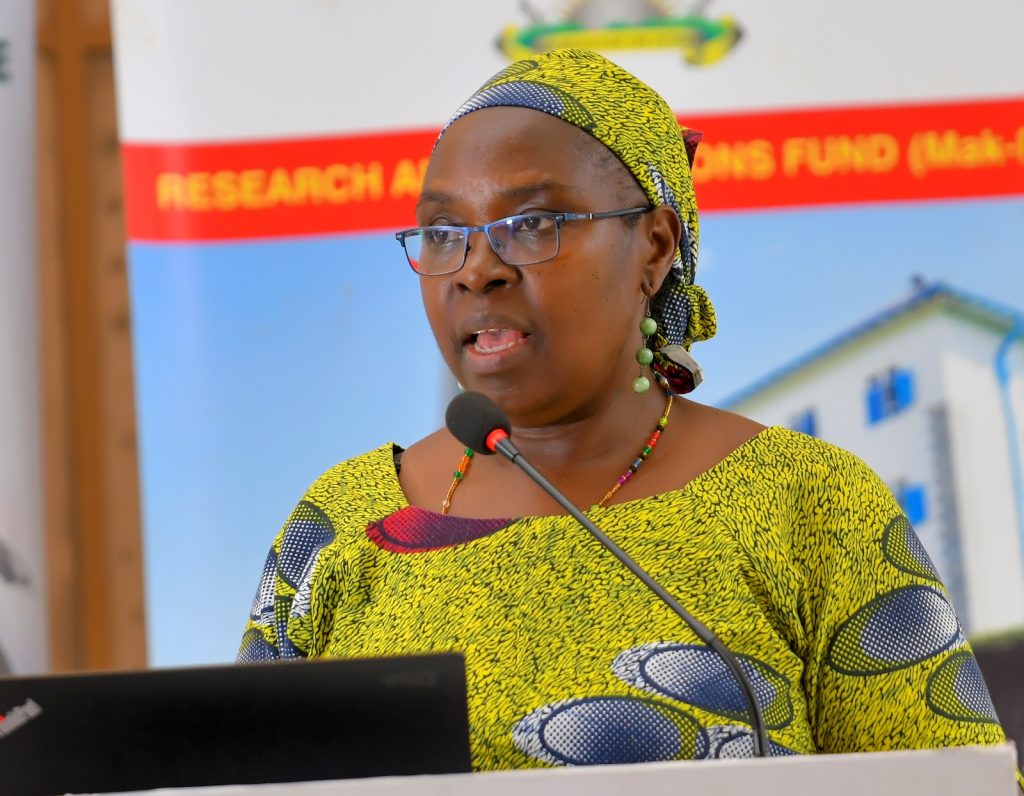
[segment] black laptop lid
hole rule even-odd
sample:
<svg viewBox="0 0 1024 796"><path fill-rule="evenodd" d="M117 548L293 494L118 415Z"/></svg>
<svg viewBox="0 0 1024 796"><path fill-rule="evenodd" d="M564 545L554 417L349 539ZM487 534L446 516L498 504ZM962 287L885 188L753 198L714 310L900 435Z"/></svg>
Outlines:
<svg viewBox="0 0 1024 796"><path fill-rule="evenodd" d="M470 771L464 663L460 655L354 660L325 660L224 667L0 679L0 791L6 796L50 796L54 794L125 791L165 787L266 783L375 776L452 773Z"/></svg>

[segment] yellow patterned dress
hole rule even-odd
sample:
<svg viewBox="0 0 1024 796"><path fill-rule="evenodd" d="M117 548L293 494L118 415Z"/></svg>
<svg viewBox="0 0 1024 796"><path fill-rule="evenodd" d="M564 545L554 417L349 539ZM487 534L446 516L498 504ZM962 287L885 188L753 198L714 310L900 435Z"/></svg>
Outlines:
<svg viewBox="0 0 1024 796"><path fill-rule="evenodd" d="M475 769L750 756L752 745L745 702L722 662L674 615L567 515L474 521L408 506L396 475L393 446L388 445L337 465L316 481L289 518L269 553L239 655L240 662L315 656L380 656L447 651L464 652L467 667L472 756ZM740 657L763 707L774 755L1001 743L1005 739L978 667L934 567L888 489L869 468L848 452L778 426L762 431L709 471L679 490L590 512L591 518Z"/></svg>

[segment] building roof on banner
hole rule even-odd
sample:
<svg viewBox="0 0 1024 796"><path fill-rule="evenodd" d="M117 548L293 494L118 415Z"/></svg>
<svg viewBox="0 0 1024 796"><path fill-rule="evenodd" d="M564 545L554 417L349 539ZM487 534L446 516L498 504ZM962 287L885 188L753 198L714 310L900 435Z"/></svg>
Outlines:
<svg viewBox="0 0 1024 796"><path fill-rule="evenodd" d="M990 327L995 334L1004 334L1016 325L1024 326L1024 311L982 297L941 282L928 283L915 277L912 294L907 298L890 306L769 373L738 392L717 403L720 407L734 409L770 387L774 387L871 334L879 332L920 311L937 309L957 314Z"/></svg>

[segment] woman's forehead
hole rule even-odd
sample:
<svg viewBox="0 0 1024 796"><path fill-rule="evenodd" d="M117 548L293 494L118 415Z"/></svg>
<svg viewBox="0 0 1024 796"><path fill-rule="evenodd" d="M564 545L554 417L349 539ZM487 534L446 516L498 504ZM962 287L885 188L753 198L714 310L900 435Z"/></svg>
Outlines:
<svg viewBox="0 0 1024 796"><path fill-rule="evenodd" d="M628 170L606 146L584 131L556 117L532 109L516 107L493 107L467 114L448 127L436 146L425 177L423 196L428 199L455 193L469 181L479 182L483 178L514 198L516 193L575 193L588 192L608 183L609 178L624 177L632 183Z"/></svg>
<svg viewBox="0 0 1024 796"><path fill-rule="evenodd" d="M533 109L517 107L494 107L480 110L462 117L448 127L437 143L432 160L445 159L454 155L460 158L485 156L495 160L522 154L548 159L573 154L580 160L598 156L603 151L610 153L604 145L584 131L554 116Z"/></svg>

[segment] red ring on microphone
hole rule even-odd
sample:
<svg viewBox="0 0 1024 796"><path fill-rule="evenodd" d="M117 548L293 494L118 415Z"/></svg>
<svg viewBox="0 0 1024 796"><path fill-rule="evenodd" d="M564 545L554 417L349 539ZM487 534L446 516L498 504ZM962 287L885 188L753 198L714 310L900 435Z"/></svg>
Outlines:
<svg viewBox="0 0 1024 796"><path fill-rule="evenodd" d="M492 452L496 451L498 443L509 436L505 430L499 427L490 432L485 439L486 448Z"/></svg>

